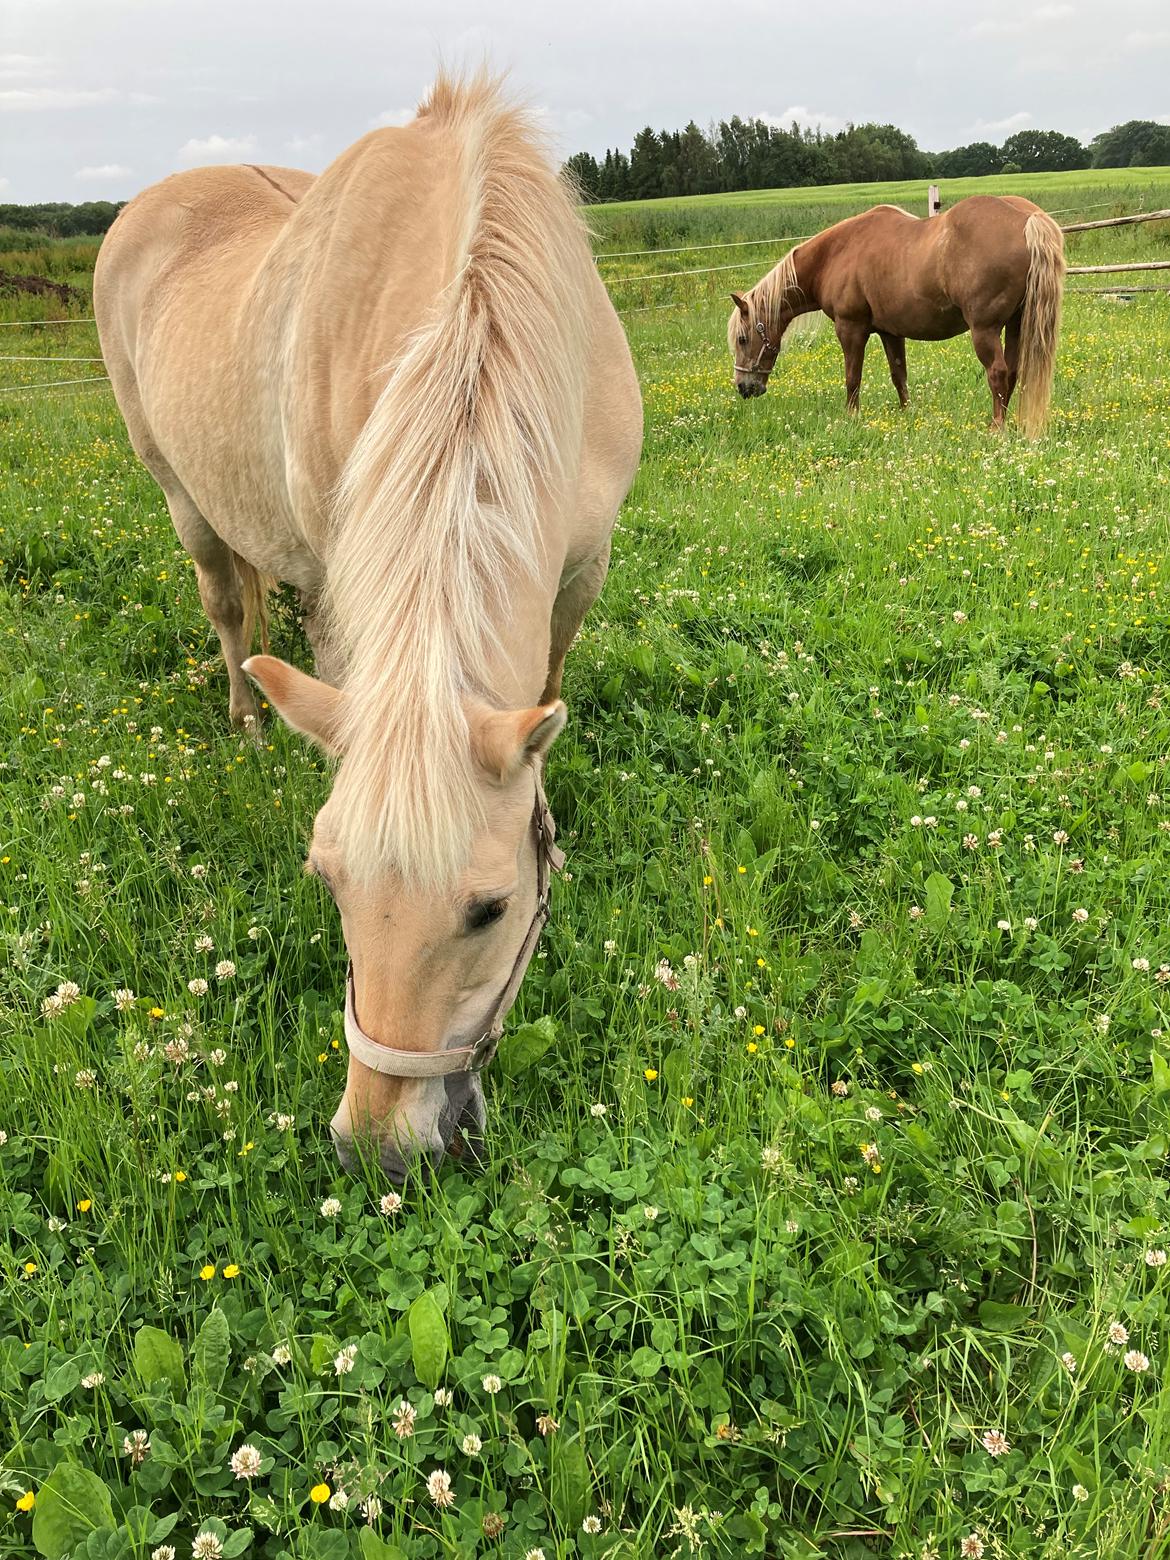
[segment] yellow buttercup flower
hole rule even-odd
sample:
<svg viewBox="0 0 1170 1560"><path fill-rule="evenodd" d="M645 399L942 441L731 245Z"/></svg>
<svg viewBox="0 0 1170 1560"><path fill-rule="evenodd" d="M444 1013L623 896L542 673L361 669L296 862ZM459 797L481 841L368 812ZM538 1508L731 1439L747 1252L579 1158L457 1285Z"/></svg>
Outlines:
<svg viewBox="0 0 1170 1560"><path fill-rule="evenodd" d="M645 1080L648 1082L652 1082L656 1080L658 1076L657 1070L653 1068L646 1068L643 1075Z"/></svg>
<svg viewBox="0 0 1170 1560"><path fill-rule="evenodd" d="M24 1271L26 1275L31 1276L35 1274L38 1270L37 1263L28 1260L24 1265Z"/></svg>
<svg viewBox="0 0 1170 1560"><path fill-rule="evenodd" d="M223 1277L229 1279L237 1277L240 1272L240 1268L238 1264L227 1264L223 1270Z"/></svg>
<svg viewBox="0 0 1170 1560"><path fill-rule="evenodd" d="M317 1504L323 1504L329 1500L332 1493L330 1486L324 1482L314 1485L310 1492L310 1499Z"/></svg>
<svg viewBox="0 0 1170 1560"><path fill-rule="evenodd" d="M757 1043L754 1040L747 1043L746 1049L749 1054L756 1054L759 1048Z"/></svg>
<svg viewBox="0 0 1170 1560"><path fill-rule="evenodd" d="M188 1178L185 1171L180 1170L175 1172L174 1178L176 1182L185 1182Z"/></svg>
<svg viewBox="0 0 1170 1560"><path fill-rule="evenodd" d="M215 1265L210 1263L205 1265L200 1269L199 1276L202 1281L209 1281L215 1277L217 1270Z"/></svg>
<svg viewBox="0 0 1170 1560"><path fill-rule="evenodd" d="M26 1513L32 1510L35 1503L35 1496L33 1490L27 1490L15 1503L17 1510Z"/></svg>
<svg viewBox="0 0 1170 1560"><path fill-rule="evenodd" d="M92 1207L92 1200L88 1198L80 1200L77 1204L77 1210L81 1213L87 1213Z"/></svg>

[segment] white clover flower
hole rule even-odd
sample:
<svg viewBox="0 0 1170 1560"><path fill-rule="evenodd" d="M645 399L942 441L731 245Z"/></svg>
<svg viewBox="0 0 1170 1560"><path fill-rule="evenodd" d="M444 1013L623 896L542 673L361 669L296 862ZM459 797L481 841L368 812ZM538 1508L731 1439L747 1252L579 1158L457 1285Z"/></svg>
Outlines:
<svg viewBox="0 0 1170 1560"><path fill-rule="evenodd" d="M997 1457L1004 1455L1010 1451L1010 1444L1006 1437L999 1430L988 1430L981 1439L981 1443L990 1456Z"/></svg>
<svg viewBox="0 0 1170 1560"><path fill-rule="evenodd" d="M208 873L208 869L206 865L200 864L195 864L190 869L190 874L193 879L198 880L206 879Z"/></svg>
<svg viewBox="0 0 1170 1560"><path fill-rule="evenodd" d="M150 1453L151 1445L148 1433L144 1430L140 1429L132 1432L125 1437L123 1443L123 1454L130 1458L132 1466L140 1465Z"/></svg>
<svg viewBox="0 0 1170 1560"><path fill-rule="evenodd" d="M452 1506L455 1502L455 1497L451 1487L450 1475L443 1468L437 1468L427 1477L426 1486L428 1495L434 1505L440 1509Z"/></svg>
<svg viewBox="0 0 1170 1560"><path fill-rule="evenodd" d="M208 1530L201 1530L197 1535L192 1546L192 1560L219 1560L223 1553L221 1541L214 1533Z"/></svg>
<svg viewBox="0 0 1170 1560"><path fill-rule="evenodd" d="M1163 1249L1150 1249L1145 1252L1144 1260L1147 1266L1154 1268L1163 1267L1167 1262L1167 1252Z"/></svg>
<svg viewBox="0 0 1170 1560"><path fill-rule="evenodd" d="M320 1206L320 1212L323 1217L330 1218L335 1218L342 1212L342 1203L337 1197L329 1197L324 1200Z"/></svg>
<svg viewBox="0 0 1170 1560"><path fill-rule="evenodd" d="M882 1110L874 1105L866 1109L865 1113L865 1119L871 1123L882 1121L884 1118Z"/></svg>
<svg viewBox="0 0 1170 1560"><path fill-rule="evenodd" d="M286 1344L277 1344L272 1351L272 1358L275 1364L279 1366L284 1366L291 1362L292 1354L290 1347Z"/></svg>
<svg viewBox="0 0 1170 1560"><path fill-rule="evenodd" d="M1110 1323L1108 1330L1108 1338L1110 1343L1118 1347L1122 1347L1128 1342L1129 1336L1127 1328L1119 1322L1115 1320Z"/></svg>
<svg viewBox="0 0 1170 1560"><path fill-rule="evenodd" d="M600 1518L594 1514L590 1514L583 1519L582 1526L582 1531L588 1535L596 1535L602 1531L602 1524Z"/></svg>
<svg viewBox="0 0 1170 1560"><path fill-rule="evenodd" d="M356 1361L357 1345L348 1345L339 1352L333 1361L335 1374L340 1377L352 1371Z"/></svg>
<svg viewBox="0 0 1170 1560"><path fill-rule="evenodd" d="M1089 920L1089 911L1083 907L1076 907L1072 913L1072 919L1079 924L1083 924Z"/></svg>
<svg viewBox="0 0 1170 1560"><path fill-rule="evenodd" d="M368 1523L373 1524L381 1516L383 1509L383 1503L377 1495L371 1494L360 1503L360 1508Z"/></svg>
<svg viewBox="0 0 1170 1560"><path fill-rule="evenodd" d="M230 1466L237 1480L250 1480L256 1477L260 1472L262 1457L259 1449L250 1443L244 1443L231 1455Z"/></svg>
<svg viewBox="0 0 1170 1560"><path fill-rule="evenodd" d="M81 1383L82 1387L88 1390L94 1390L104 1384L106 1379L103 1372L98 1371L90 1373L83 1377Z"/></svg>
<svg viewBox="0 0 1170 1560"><path fill-rule="evenodd" d="M201 934L194 939L194 951L198 953L207 953L214 950L214 941L210 935L206 934Z"/></svg>
<svg viewBox="0 0 1170 1560"><path fill-rule="evenodd" d="M453 1394L450 1388L439 1388L434 1391L433 1396L434 1405L438 1408L449 1407L453 1401Z"/></svg>
<svg viewBox="0 0 1170 1560"><path fill-rule="evenodd" d="M129 988L119 988L112 994L116 1010L120 1013L133 1008L136 999L133 990Z"/></svg>
<svg viewBox="0 0 1170 1560"><path fill-rule="evenodd" d="M1070 1375L1074 1374L1079 1366L1076 1357L1070 1352L1064 1352L1060 1358L1061 1364Z"/></svg>
<svg viewBox="0 0 1170 1560"><path fill-rule="evenodd" d="M233 960L225 959L217 962L214 972L218 980L224 981L234 977L237 971L237 968Z"/></svg>
<svg viewBox="0 0 1170 1560"><path fill-rule="evenodd" d="M80 1090L91 1090L96 1086L97 1080L96 1073L91 1069L80 1069L74 1075L74 1086Z"/></svg>
<svg viewBox="0 0 1170 1560"><path fill-rule="evenodd" d="M658 1218L660 1210L657 1206L651 1205L644 1205L642 1210L645 1219L649 1222L653 1222Z"/></svg>
<svg viewBox="0 0 1170 1560"><path fill-rule="evenodd" d="M1150 1362L1148 1357L1139 1350L1128 1350L1123 1357L1123 1365L1136 1373L1143 1373L1149 1369Z"/></svg>
<svg viewBox="0 0 1170 1560"><path fill-rule="evenodd" d="M205 995L209 989L209 985L206 979L199 977L188 980L187 989L190 994L197 997L201 997Z"/></svg>
<svg viewBox="0 0 1170 1560"><path fill-rule="evenodd" d="M151 1552L151 1560L175 1560L176 1552L175 1547L171 1545L161 1545Z"/></svg>
<svg viewBox="0 0 1170 1560"><path fill-rule="evenodd" d="M347 1492L342 1487L338 1487L331 1496L328 1503L329 1509L335 1511L344 1510L348 1507L350 1498Z"/></svg>
<svg viewBox="0 0 1170 1560"><path fill-rule="evenodd" d="M1074 1498L1079 1504L1089 1499L1089 1492L1086 1487L1078 1483L1073 1486L1071 1492Z"/></svg>
<svg viewBox="0 0 1170 1560"><path fill-rule="evenodd" d="M381 1213L388 1216L400 1211L403 1204L402 1196L394 1190L386 1193L381 1197L379 1205Z"/></svg>
<svg viewBox="0 0 1170 1560"><path fill-rule="evenodd" d="M400 1439L406 1439L413 1436L417 1413L414 1407L403 1398L399 1404L392 1422L396 1436Z"/></svg>
<svg viewBox="0 0 1170 1560"><path fill-rule="evenodd" d="M487 1374L482 1379L482 1386L484 1391L491 1395L497 1394L501 1391L503 1383L500 1377L495 1374Z"/></svg>
<svg viewBox="0 0 1170 1560"><path fill-rule="evenodd" d="M981 1560L985 1553L985 1547L978 1534L973 1533L961 1539L960 1554L963 1560Z"/></svg>
<svg viewBox="0 0 1170 1560"><path fill-rule="evenodd" d="M590 1116L597 1118L603 1117L608 1113L608 1108L604 1103L596 1102L590 1106Z"/></svg>
<svg viewBox="0 0 1170 1560"><path fill-rule="evenodd" d="M464 1454L470 1457L478 1456L482 1449L482 1440L477 1434L469 1433L462 1440L461 1447Z"/></svg>

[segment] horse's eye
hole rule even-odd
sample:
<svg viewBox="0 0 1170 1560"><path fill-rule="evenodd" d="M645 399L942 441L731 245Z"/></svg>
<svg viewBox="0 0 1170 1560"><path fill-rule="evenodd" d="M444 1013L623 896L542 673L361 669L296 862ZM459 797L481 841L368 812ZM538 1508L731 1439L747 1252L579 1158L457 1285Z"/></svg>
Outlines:
<svg viewBox="0 0 1170 1560"><path fill-rule="evenodd" d="M747 346L748 338L746 334L741 332L738 337L739 346Z"/></svg>
<svg viewBox="0 0 1170 1560"><path fill-rule="evenodd" d="M468 931L476 931L484 928L499 920L506 912L508 902L505 898L488 901L481 901L471 906L467 912L465 924Z"/></svg>

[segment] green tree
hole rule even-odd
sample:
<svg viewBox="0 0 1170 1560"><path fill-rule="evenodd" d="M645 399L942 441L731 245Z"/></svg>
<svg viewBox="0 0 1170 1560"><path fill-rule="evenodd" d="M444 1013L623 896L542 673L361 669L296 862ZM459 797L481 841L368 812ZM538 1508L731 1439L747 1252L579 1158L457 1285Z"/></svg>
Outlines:
<svg viewBox="0 0 1170 1560"><path fill-rule="evenodd" d="M1005 140L999 153L1004 162L1015 162L1024 172L1065 171L1087 167L1089 163L1089 151L1075 138L1055 131L1023 130Z"/></svg>
<svg viewBox="0 0 1170 1560"><path fill-rule="evenodd" d="M1170 165L1170 127L1153 121L1132 120L1097 135L1091 143L1092 167L1163 166Z"/></svg>

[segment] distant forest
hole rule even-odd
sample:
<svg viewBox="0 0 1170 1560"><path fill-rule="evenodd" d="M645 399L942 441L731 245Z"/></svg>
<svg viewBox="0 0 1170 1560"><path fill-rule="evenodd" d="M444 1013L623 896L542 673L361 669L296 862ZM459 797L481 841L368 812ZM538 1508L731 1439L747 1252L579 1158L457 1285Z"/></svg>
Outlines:
<svg viewBox="0 0 1170 1560"><path fill-rule="evenodd" d="M1097 135L1089 145L1056 131L1021 130L997 146L983 141L939 153L922 151L912 136L890 124L852 125L833 135L793 125L786 130L759 118L745 120L735 116L704 132L693 120L681 131L640 130L629 153L611 149L601 160L584 151L569 158L566 165L589 200L604 202L760 189L936 177L949 178L1005 173L1027 173L1113 167L1170 165L1170 126L1136 119Z"/></svg>
<svg viewBox="0 0 1170 1560"><path fill-rule="evenodd" d="M793 126L786 131L758 118L745 120L736 116L705 132L692 121L680 132L640 130L629 153L608 150L602 162L587 152L576 153L565 164L589 201L614 201L759 189L935 177L946 178L1002 173L1024 173L1114 167L1170 165L1170 126L1136 119L1097 135L1088 146L1056 131L1019 131L997 146L982 141L941 153L923 152L911 136L892 125L856 124L832 135ZM10 241L22 233L34 240L99 235L108 230L124 202L92 201L83 203L0 204L0 236Z"/></svg>

